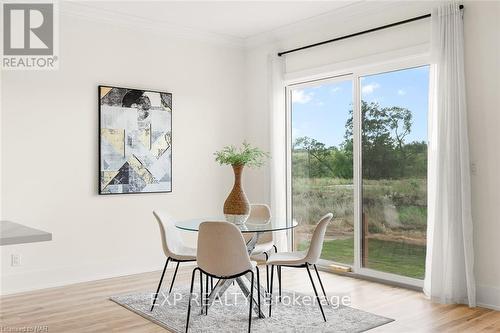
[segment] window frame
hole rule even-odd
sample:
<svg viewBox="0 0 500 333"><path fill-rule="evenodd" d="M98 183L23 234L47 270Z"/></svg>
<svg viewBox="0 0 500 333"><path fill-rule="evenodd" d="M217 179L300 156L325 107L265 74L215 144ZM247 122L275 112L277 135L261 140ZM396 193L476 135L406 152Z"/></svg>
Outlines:
<svg viewBox="0 0 500 333"><path fill-rule="evenodd" d="M291 115L292 111L291 90L303 87L308 87L316 85L320 82L330 82L352 80L353 92L353 164L354 204L354 265L349 266L354 274L361 276L389 282L422 288L424 280L404 276L363 267L361 262L362 222L362 197L361 116L361 77L397 71L425 66L430 66L430 80L432 76L433 69L428 52L399 59L395 59L376 64L363 65L334 72L317 73L312 76L306 76L285 80L285 97L286 103L285 107L286 135L286 212L287 223L292 224L292 169L291 165L292 139ZM317 266L327 270L333 264L344 266L347 265L321 259ZM288 234L288 248L293 248L293 229L289 229ZM429 101L432 101L430 84L429 93Z"/></svg>

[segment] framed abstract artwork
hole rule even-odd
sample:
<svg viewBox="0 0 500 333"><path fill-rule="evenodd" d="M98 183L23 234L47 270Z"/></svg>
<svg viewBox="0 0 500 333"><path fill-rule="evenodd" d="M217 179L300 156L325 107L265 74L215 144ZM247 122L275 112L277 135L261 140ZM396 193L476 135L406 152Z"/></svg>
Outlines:
<svg viewBox="0 0 500 333"><path fill-rule="evenodd" d="M172 191L172 93L107 86L98 86L99 104L99 194L155 193Z"/></svg>

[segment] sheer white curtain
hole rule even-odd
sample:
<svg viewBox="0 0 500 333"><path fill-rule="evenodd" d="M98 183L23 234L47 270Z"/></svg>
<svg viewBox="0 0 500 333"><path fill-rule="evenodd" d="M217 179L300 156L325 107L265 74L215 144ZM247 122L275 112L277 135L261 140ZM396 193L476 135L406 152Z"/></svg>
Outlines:
<svg viewBox="0 0 500 333"><path fill-rule="evenodd" d="M471 212L469 151L465 94L463 26L462 13L455 2L444 5L434 10L432 17L432 41L433 69L431 87L434 94L431 98L429 133L428 238L424 292L433 300L444 303L465 303L471 306L476 306L476 295L473 268L473 233Z"/></svg>
<svg viewBox="0 0 500 333"><path fill-rule="evenodd" d="M285 100L284 71L284 60L273 52L268 57L268 88L270 136L271 138L271 147L270 151L271 155L271 182L270 187L272 216L285 220L286 216L286 113L285 109L286 105ZM287 251L288 244L286 235L286 232L275 232L273 236L279 251Z"/></svg>

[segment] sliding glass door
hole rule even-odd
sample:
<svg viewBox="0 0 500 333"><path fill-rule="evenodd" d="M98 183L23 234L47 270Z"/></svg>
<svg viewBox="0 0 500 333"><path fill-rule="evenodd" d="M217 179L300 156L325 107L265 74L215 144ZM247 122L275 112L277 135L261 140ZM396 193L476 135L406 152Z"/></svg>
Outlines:
<svg viewBox="0 0 500 333"><path fill-rule="evenodd" d="M320 217L327 212L334 213L334 219L327 231L322 256L325 261L348 266L358 273L413 284L424 278L425 268L427 208L427 118L429 83L429 65L383 72L371 71L369 75L361 72L335 79L328 79L290 85L287 90L289 126L289 180L291 184L289 192L289 213L299 224L293 234L293 245L296 250L306 249L315 225Z"/></svg>
<svg viewBox="0 0 500 333"><path fill-rule="evenodd" d="M429 66L419 67L360 77L361 101L362 217L362 267L418 279L424 279L425 266L427 215L427 120L428 98Z"/></svg>

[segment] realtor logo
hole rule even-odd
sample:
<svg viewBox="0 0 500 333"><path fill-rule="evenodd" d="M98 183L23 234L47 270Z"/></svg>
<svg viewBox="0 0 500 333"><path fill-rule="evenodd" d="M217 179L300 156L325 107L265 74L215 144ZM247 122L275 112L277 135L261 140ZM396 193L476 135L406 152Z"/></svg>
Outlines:
<svg viewBox="0 0 500 333"><path fill-rule="evenodd" d="M55 54L56 42L56 24L55 7L54 3L3 3L3 50L2 69L54 69L57 62L57 55Z"/></svg>

